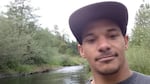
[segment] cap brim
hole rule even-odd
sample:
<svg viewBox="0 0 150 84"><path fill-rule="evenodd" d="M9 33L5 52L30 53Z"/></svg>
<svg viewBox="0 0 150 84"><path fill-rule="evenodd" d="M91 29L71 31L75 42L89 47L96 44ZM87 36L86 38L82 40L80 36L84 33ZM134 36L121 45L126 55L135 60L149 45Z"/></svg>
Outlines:
<svg viewBox="0 0 150 84"><path fill-rule="evenodd" d="M122 4L118 2L99 2L101 3L97 3L86 6L79 9L72 14L69 19L69 25L71 29L72 33L73 33L77 40L80 44L82 43L82 39L81 34L82 36L82 31L89 22L94 21L100 19L109 19L116 22L120 27L123 34L127 33L126 32L126 28L128 21L128 12L126 7Z"/></svg>

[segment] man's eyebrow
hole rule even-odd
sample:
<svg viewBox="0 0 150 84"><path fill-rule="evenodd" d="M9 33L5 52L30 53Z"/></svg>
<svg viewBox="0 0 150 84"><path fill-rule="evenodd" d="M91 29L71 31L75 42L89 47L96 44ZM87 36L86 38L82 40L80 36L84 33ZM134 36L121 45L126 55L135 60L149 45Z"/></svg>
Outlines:
<svg viewBox="0 0 150 84"><path fill-rule="evenodd" d="M94 36L94 34L92 33L88 33L84 35L83 34L83 38L85 38L89 36Z"/></svg>
<svg viewBox="0 0 150 84"><path fill-rule="evenodd" d="M112 28L107 30L109 32L115 31L117 31L119 30L115 28Z"/></svg>

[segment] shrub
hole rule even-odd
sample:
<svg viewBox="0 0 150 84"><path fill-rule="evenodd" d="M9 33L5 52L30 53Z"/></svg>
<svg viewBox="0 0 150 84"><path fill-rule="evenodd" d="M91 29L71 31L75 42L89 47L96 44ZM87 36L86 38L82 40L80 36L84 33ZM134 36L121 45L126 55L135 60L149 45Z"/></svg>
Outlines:
<svg viewBox="0 0 150 84"><path fill-rule="evenodd" d="M150 60L149 62L150 58L150 54L149 49L147 49L141 46L140 47L136 46L133 46L129 48L127 52L127 58L129 62L129 65L131 69L145 74L150 74L150 65L149 67L150 64Z"/></svg>

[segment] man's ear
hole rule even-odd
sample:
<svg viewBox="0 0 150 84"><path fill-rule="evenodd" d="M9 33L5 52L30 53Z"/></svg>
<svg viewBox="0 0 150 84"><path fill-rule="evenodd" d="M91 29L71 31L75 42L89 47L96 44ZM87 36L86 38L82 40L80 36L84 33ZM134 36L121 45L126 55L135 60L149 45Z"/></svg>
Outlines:
<svg viewBox="0 0 150 84"><path fill-rule="evenodd" d="M125 49L128 49L128 44L129 38L127 34L125 37L124 35L125 45Z"/></svg>
<svg viewBox="0 0 150 84"><path fill-rule="evenodd" d="M81 44L79 44L77 45L78 49L79 54L80 52L81 57L85 58L83 47Z"/></svg>

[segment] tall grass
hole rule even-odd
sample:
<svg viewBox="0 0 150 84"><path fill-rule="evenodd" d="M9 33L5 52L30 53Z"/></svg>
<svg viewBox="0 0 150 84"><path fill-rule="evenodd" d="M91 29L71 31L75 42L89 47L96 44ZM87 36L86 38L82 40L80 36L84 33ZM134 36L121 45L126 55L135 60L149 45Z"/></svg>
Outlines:
<svg viewBox="0 0 150 84"><path fill-rule="evenodd" d="M129 65L132 70L140 72L146 74L150 75L150 50L144 47L140 46L141 47L137 46L133 46L129 48L126 54L128 55L126 55L128 60Z"/></svg>
<svg viewBox="0 0 150 84"><path fill-rule="evenodd" d="M59 55L61 56L57 56L53 58L53 63L51 60L52 65L65 66L70 66L77 65L81 65L85 63L85 61L79 56L71 56L63 55Z"/></svg>

